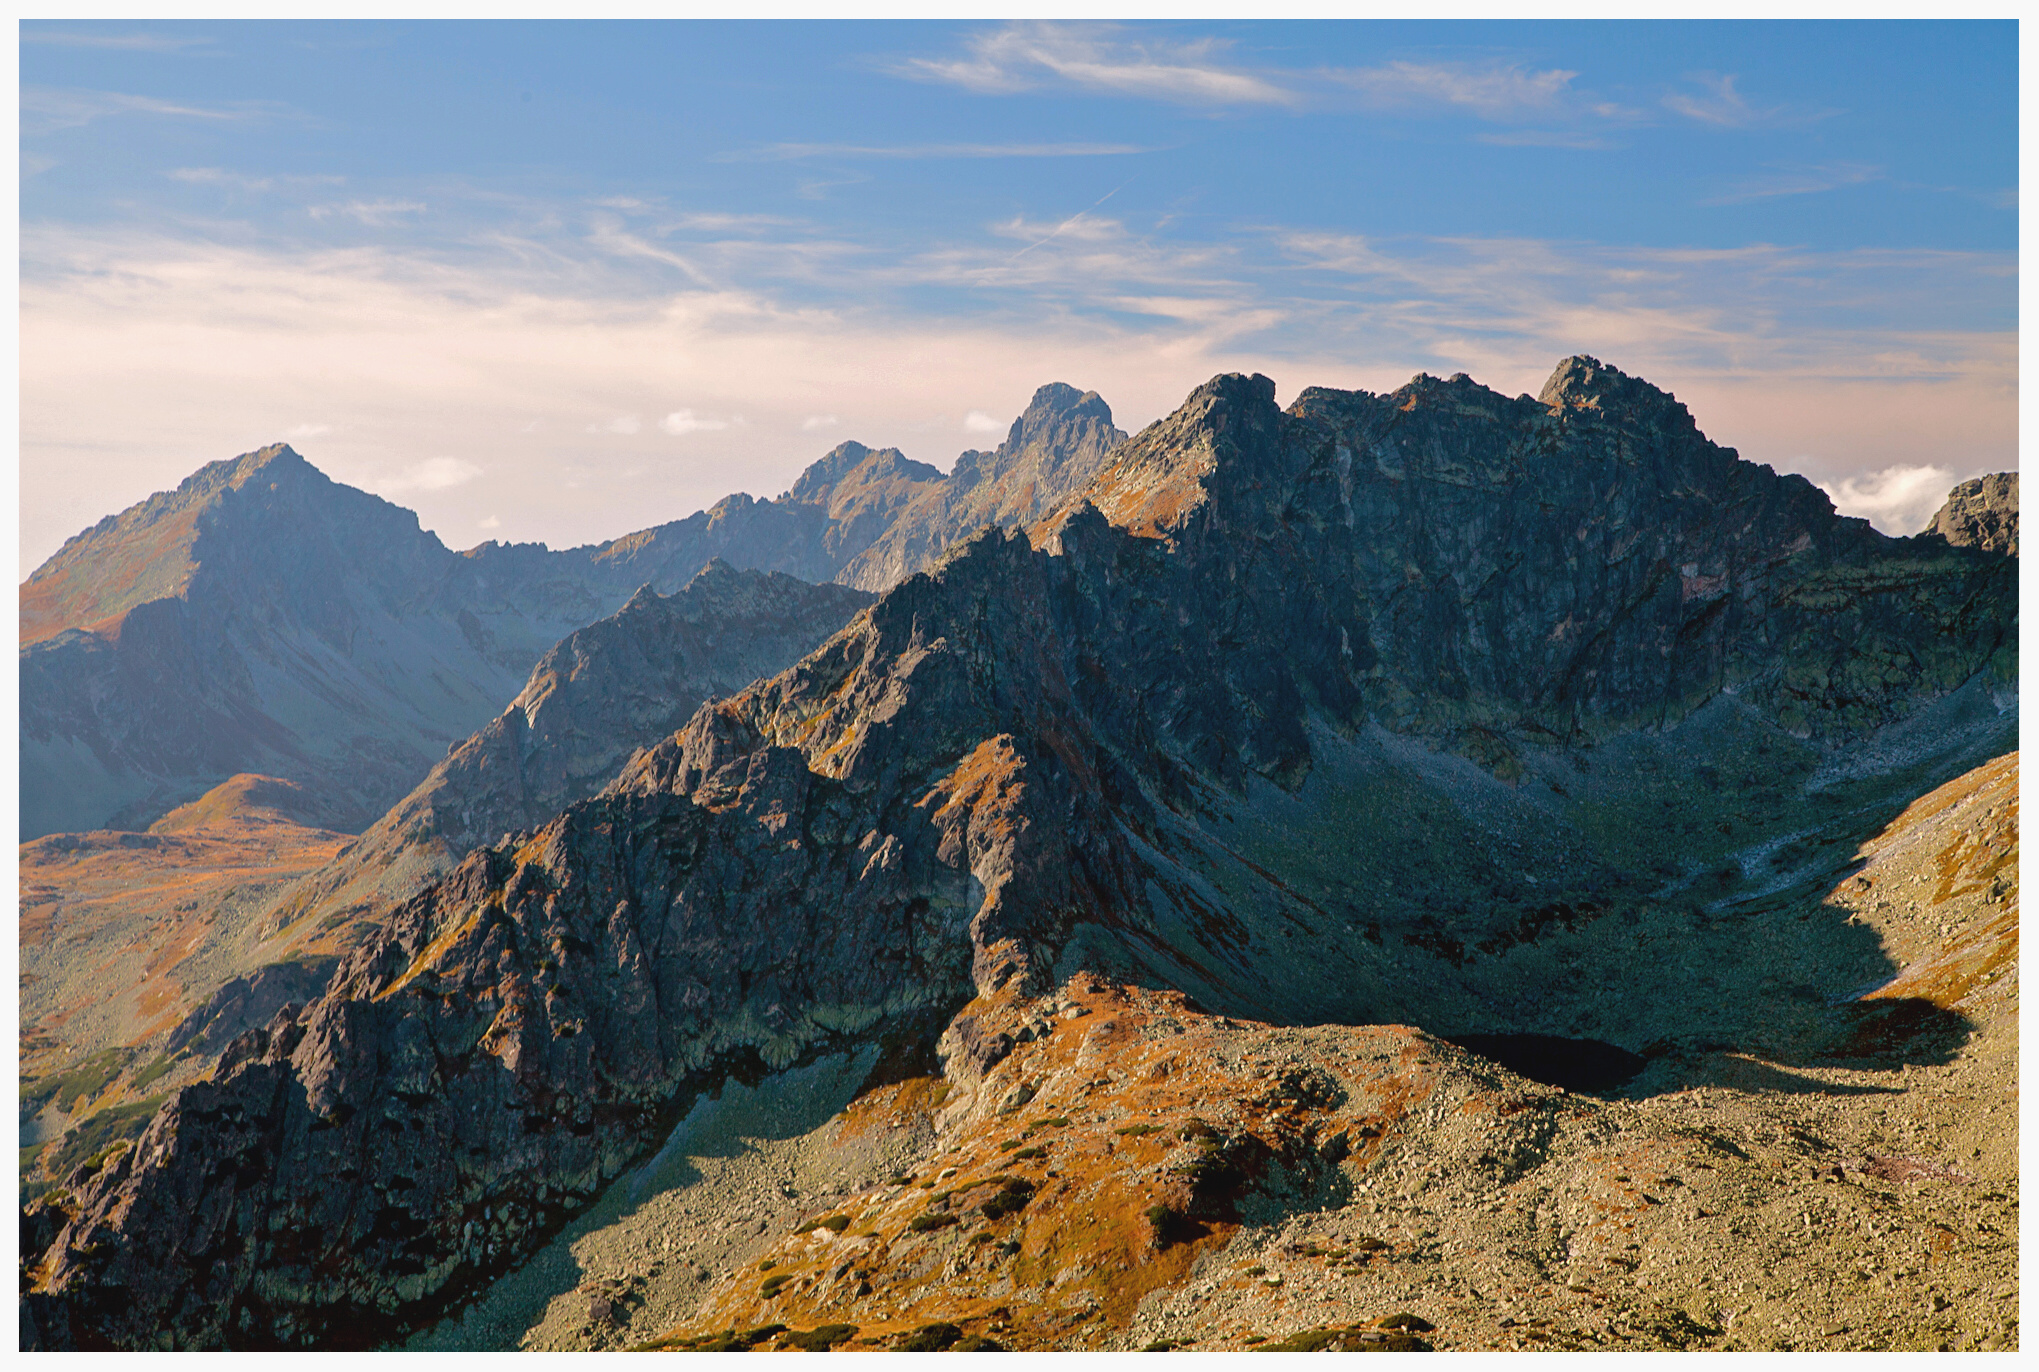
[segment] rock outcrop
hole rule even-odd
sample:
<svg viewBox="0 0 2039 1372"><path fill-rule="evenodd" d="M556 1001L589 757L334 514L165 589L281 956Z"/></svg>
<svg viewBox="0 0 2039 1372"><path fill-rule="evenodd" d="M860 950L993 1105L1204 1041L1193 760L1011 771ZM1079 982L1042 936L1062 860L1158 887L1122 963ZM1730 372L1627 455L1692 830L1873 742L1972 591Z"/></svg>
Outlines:
<svg viewBox="0 0 2039 1372"><path fill-rule="evenodd" d="M2018 505L2018 472L1992 474L1962 482L1954 487L1926 531L1957 547L1973 547L2017 557Z"/></svg>
<svg viewBox="0 0 2039 1372"><path fill-rule="evenodd" d="M1826 990L1879 972L1873 939L1763 918L1775 893L1825 876L1817 851L2015 734L1994 702L2015 680L2015 564L1989 551L1884 537L1836 514L1818 490L1711 445L1673 398L1592 359L1570 359L1537 401L1423 376L1391 395L1308 390L1284 413L1266 377L1220 376L1114 454L1081 495L1024 535L988 532L896 587L796 667L717 702L540 830L473 853L348 959L321 998L236 1042L213 1080L178 1092L132 1149L24 1222L30 1339L51 1346L359 1346L416 1324L503 1269L652 1143L673 1108L725 1073L774 1068L880 1033L925 1031L967 1004L1039 996L1076 969L1187 992L1211 1011L1274 1020L1413 1021L1443 1032L1558 1031L1599 1038L1728 1036L1816 1038ZM977 1082L1014 1050L1003 1017L961 1016L942 1038L949 1078ZM1717 977L1716 1011L1651 1008L1649 977ZM1621 1002L1551 996L1556 977L1589 989L1628 979ZM1728 984L1751 947L1763 948L1763 975Z"/></svg>

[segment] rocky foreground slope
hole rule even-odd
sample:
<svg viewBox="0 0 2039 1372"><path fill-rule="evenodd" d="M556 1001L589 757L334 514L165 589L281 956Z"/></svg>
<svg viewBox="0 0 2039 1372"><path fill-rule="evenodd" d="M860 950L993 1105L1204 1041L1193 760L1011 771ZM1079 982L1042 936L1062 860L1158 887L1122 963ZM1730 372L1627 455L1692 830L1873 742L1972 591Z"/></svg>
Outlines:
<svg viewBox="0 0 2039 1372"><path fill-rule="evenodd" d="M1529 1032L1608 1039L1644 1056L1733 1050L1782 1059L1840 1050L1852 1028L1833 1006L1895 971L1877 936L1805 901L1918 794L2014 746L2015 563L1938 540L1889 540L1835 513L1816 489L1715 448L1664 393L1583 357L1566 362L1536 401L1424 376L1390 396L1308 390L1284 413L1265 378L1220 377L1121 449L1077 500L1023 538L989 533L892 591L796 668L717 703L538 832L475 852L346 962L324 995L234 1046L215 1079L180 1091L138 1142L26 1220L29 1337L51 1345L358 1346L414 1328L509 1268L649 1148L699 1089L884 1037L942 1033L947 1080L981 1080L1018 1051L1027 1017L1080 971L1111 985L1185 991L1209 1013L1281 1023L1408 1023L1453 1036Z"/></svg>
<svg viewBox="0 0 2039 1372"><path fill-rule="evenodd" d="M973 1005L972 1015L1003 1019L1016 1047L980 1078L921 1076L867 1048L704 1101L661 1150L482 1300L408 1344L427 1350L782 1347L897 1348L1388 1348L1412 1338L1442 1349L1742 1349L2007 1348L2017 1346L2017 765L2013 754L1933 790L1838 865L1842 880L1780 914L1837 917L1873 930L1903 973L1849 1004L1853 1032L1837 1051L1787 1067L1723 1049L1661 1053L1614 1089L1561 1091L1406 1026L1283 1028L1207 1014L1172 994L1071 976L1051 999ZM1967 1025L1950 1038L1929 1014Z"/></svg>

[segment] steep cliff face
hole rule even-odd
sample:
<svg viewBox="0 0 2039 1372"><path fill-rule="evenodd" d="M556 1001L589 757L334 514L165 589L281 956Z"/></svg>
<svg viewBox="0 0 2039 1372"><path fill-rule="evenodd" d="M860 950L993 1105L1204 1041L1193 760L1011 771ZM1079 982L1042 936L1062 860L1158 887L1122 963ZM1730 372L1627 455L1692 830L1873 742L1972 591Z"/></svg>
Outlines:
<svg viewBox="0 0 2039 1372"><path fill-rule="evenodd" d="M449 870L475 846L516 830L536 829L568 805L601 790L631 753L678 730L700 703L782 670L821 644L874 597L844 586L812 585L780 573L741 572L717 560L670 597L644 588L616 613L570 635L545 654L518 695L496 719L450 750L426 777L341 856L283 897L268 919L271 930L378 914Z"/></svg>
<svg viewBox="0 0 2039 1372"><path fill-rule="evenodd" d="M1976 547L2017 557L2019 473L1996 473L1962 482L1954 487L1926 531L1957 547Z"/></svg>
<svg viewBox="0 0 2039 1372"><path fill-rule="evenodd" d="M1761 1039L1802 1048L1825 1032L1820 987L1858 985L1879 967L1873 939L1763 920L1768 898L1827 875L1819 854L1913 785L2014 734L1989 697L2014 674L2014 565L1988 552L1881 538L1796 477L1779 477L1708 443L1672 398L1591 359L1571 359L1536 402L1423 376L1390 396L1310 390L1282 413L1266 378L1219 377L1114 455L1081 496L1024 536L987 533L888 593L797 667L702 708L675 736L637 755L605 793L464 862L352 957L323 996L231 1049L216 1080L175 1096L139 1142L27 1225L36 1338L120 1346L361 1343L425 1317L506 1265L646 1145L665 1111L716 1076L947 1018L974 996L1001 1003L1045 992L1076 969L1188 991L1210 1009L1276 1020L1410 1021L1449 1032L1554 1031ZM964 1014L942 1039L951 1077L974 1081L1013 1051L1000 1020ZM1754 945L1777 976L1712 989L1718 1010L1651 993L1735 966Z"/></svg>
<svg viewBox="0 0 2039 1372"><path fill-rule="evenodd" d="M922 490L893 519L882 535L840 571L838 581L880 592L931 564L951 545L987 526L1009 529L1028 526L1085 485L1126 435L1112 426L1110 409L1095 392L1080 392L1064 383L1041 386L998 450L963 452L945 481Z"/></svg>

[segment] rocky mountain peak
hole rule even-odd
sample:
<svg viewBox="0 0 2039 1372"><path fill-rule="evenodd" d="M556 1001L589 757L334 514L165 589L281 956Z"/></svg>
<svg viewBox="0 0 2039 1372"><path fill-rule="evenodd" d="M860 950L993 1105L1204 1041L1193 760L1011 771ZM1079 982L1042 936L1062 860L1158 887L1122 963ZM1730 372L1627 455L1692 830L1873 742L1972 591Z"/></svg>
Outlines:
<svg viewBox="0 0 2039 1372"><path fill-rule="evenodd" d="M1983 550L2018 556L2018 472L1988 474L1956 484L1926 530L1953 545L1978 547Z"/></svg>
<svg viewBox="0 0 2039 1372"><path fill-rule="evenodd" d="M1233 408L1248 408L1274 405L1276 395L1276 382L1262 374L1225 373L1215 376L1192 392L1177 413L1193 411L1214 414Z"/></svg>
<svg viewBox="0 0 2039 1372"><path fill-rule="evenodd" d="M279 475L285 471L315 473L323 479L322 474L287 443L274 443L240 456L231 463L232 477L231 484L238 486L258 473L267 471L272 475Z"/></svg>
<svg viewBox="0 0 2039 1372"><path fill-rule="evenodd" d="M1246 486L1255 483L1250 470L1277 448L1281 414L1275 405L1276 383L1264 376L1233 373L1216 376L1193 391L1175 412L1153 424L1120 448L1083 494L1111 523L1142 536L1168 537L1190 510L1204 503L1221 471L1237 472Z"/></svg>
<svg viewBox="0 0 2039 1372"><path fill-rule="evenodd" d="M873 449L855 441L845 441L808 467L781 499L789 502L833 506L840 502L848 490L901 480L912 482L940 481L944 474L930 465L910 459L897 448Z"/></svg>
<svg viewBox="0 0 2039 1372"><path fill-rule="evenodd" d="M1073 421L1086 420L1108 426L1112 425L1112 412L1107 404L1096 391L1079 391L1067 383L1054 382L1038 388L1025 411L1015 420L1009 431L1005 447L1018 448L1060 425Z"/></svg>
<svg viewBox="0 0 2039 1372"><path fill-rule="evenodd" d="M782 498L799 503L825 503L834 486L870 456L873 450L856 440L847 440L832 449L807 467Z"/></svg>
<svg viewBox="0 0 2039 1372"><path fill-rule="evenodd" d="M1618 423L1650 423L1663 428L1693 429L1697 427L1685 407L1670 393L1586 354L1570 356L1558 364L1538 395L1538 402L1558 413L1591 411Z"/></svg>
<svg viewBox="0 0 2039 1372"><path fill-rule="evenodd" d="M158 492L71 538L29 577L20 590L22 642L29 645L70 628L100 627L115 632L118 618L142 603L186 595L193 578L209 567L223 574L252 547L278 542L294 549L300 562L316 547L370 546L379 538L405 544L438 543L420 530L414 513L334 482L286 444L277 444L199 468L172 490ZM372 571L388 558L370 557L364 570Z"/></svg>
<svg viewBox="0 0 2039 1372"><path fill-rule="evenodd" d="M1126 437L1112 424L1110 408L1097 393L1058 382L1040 386L997 450L962 452L946 479L920 489L873 543L845 567L838 580L874 590L885 588L932 564L951 544L986 526L1014 528L1033 523L1088 482Z"/></svg>

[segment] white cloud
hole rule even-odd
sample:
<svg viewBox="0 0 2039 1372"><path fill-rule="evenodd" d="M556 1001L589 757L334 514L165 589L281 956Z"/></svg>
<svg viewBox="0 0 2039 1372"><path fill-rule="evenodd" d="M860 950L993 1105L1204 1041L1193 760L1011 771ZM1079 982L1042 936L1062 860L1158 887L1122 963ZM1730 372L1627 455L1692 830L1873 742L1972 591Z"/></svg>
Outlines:
<svg viewBox="0 0 2039 1372"><path fill-rule="evenodd" d="M801 422L800 427L803 432L814 432L839 426L841 422L837 415L830 414L826 415L808 415Z"/></svg>
<svg viewBox="0 0 2039 1372"><path fill-rule="evenodd" d="M460 486L482 474L483 468L473 462L451 457L442 456L424 460L394 475L362 482L364 488L385 496L416 492L441 492Z"/></svg>
<svg viewBox="0 0 2039 1372"><path fill-rule="evenodd" d="M599 219L588 234L588 241L592 245L615 256L655 261L677 268L694 284L704 286L712 285L710 278L687 257L647 242L639 236L625 231L619 223Z"/></svg>
<svg viewBox="0 0 2039 1372"><path fill-rule="evenodd" d="M1773 168L1770 174L1744 182L1731 193L1703 203L1719 205L1741 203L1783 196L1821 193L1843 187L1888 179L1882 166L1855 162L1838 162L1824 165Z"/></svg>
<svg viewBox="0 0 2039 1372"><path fill-rule="evenodd" d="M302 441L322 436L333 432L331 426L319 424L300 424L283 431L287 440Z"/></svg>
<svg viewBox="0 0 2039 1372"><path fill-rule="evenodd" d="M1957 480L1954 470L1938 465L1894 465L1876 471L1819 482L1840 514L1867 519L1883 533L1899 536L1923 532Z"/></svg>
<svg viewBox="0 0 2039 1372"><path fill-rule="evenodd" d="M1559 148L1581 150L1602 150L1618 147L1618 143L1602 136L1580 132L1556 130L1522 129L1516 130L1483 132L1475 135L1475 141L1494 146Z"/></svg>
<svg viewBox="0 0 2039 1372"><path fill-rule="evenodd" d="M88 124L104 117L122 114L135 114L216 121L250 119L275 110L274 106L246 101L226 106L183 103L127 93L71 88L24 88L21 92L22 136L31 137Z"/></svg>
<svg viewBox="0 0 2039 1372"><path fill-rule="evenodd" d="M983 411L972 409L964 418L962 426L966 432L978 434L994 434L1002 432L1009 427Z"/></svg>
<svg viewBox="0 0 2039 1372"><path fill-rule="evenodd" d="M1192 105L1297 104L1298 95L1266 76L1222 64L1215 58L1227 45L1216 38L1182 42L1156 37L1130 38L1120 25L1017 22L967 39L968 56L944 59L912 59L894 70L900 75L945 82L986 94L1010 94L1058 81L1088 90Z"/></svg>
<svg viewBox="0 0 2039 1372"><path fill-rule="evenodd" d="M725 430L731 427L731 421L700 416L690 409L681 409L668 414L659 423L660 429L669 435L680 436L696 432Z"/></svg>
<svg viewBox="0 0 2039 1372"><path fill-rule="evenodd" d="M1442 106L1458 108L1488 120L1512 120L1552 112L1564 103L1577 72L1561 69L1529 70L1517 65L1498 64L1479 66L1457 63L1421 63L1397 61L1379 67L1338 72L1336 78L1360 91L1371 103L1382 106Z"/></svg>
<svg viewBox="0 0 2039 1372"><path fill-rule="evenodd" d="M307 213L316 221L335 215L341 215L352 218L369 227L383 227L402 222L405 216L425 211L428 207L420 202L404 200L377 199L370 201L355 201L337 204L309 206Z"/></svg>
<svg viewBox="0 0 2039 1372"><path fill-rule="evenodd" d="M1037 244L1052 238L1066 238L1074 242L1101 243L1125 240L1128 236L1124 224L1118 220L1094 217L1087 211L1058 222L1038 221L1019 216L991 225L989 230L998 236Z"/></svg>
<svg viewBox="0 0 2039 1372"><path fill-rule="evenodd" d="M815 143L778 143L750 152L717 155L715 161L791 161L817 157L923 160L1086 157L1131 155L1153 150L1142 145L1110 143L1037 143L1015 144L956 143L896 145L866 145Z"/></svg>
<svg viewBox="0 0 2039 1372"><path fill-rule="evenodd" d="M268 178L254 178L232 174L218 167L185 167L168 170L165 175L171 179L192 184L227 184L250 190L266 189L274 183Z"/></svg>
<svg viewBox="0 0 2039 1372"><path fill-rule="evenodd" d="M1840 111L1781 105L1756 106L1737 89L1735 75L1700 71L1685 78L1700 88L1700 92L1672 91L1661 97L1663 106L1694 121L1722 128L1753 128L1805 123L1832 116Z"/></svg>
<svg viewBox="0 0 2039 1372"><path fill-rule="evenodd" d="M501 519L495 515L491 515L478 521L478 527L488 531L501 528Z"/></svg>
<svg viewBox="0 0 2039 1372"><path fill-rule="evenodd" d="M335 175L289 175L278 177L255 177L216 167L182 167L171 169L164 173L168 178L189 184L226 186L249 192L265 192L280 185L314 186L343 184L345 178ZM321 217L330 211L330 207L316 207L313 217Z"/></svg>
<svg viewBox="0 0 2039 1372"><path fill-rule="evenodd" d="M627 436L639 433L642 425L636 415L624 415L590 425L586 429L587 433Z"/></svg>
<svg viewBox="0 0 2039 1372"><path fill-rule="evenodd" d="M861 184L871 181L872 177L864 173L850 172L845 174L829 177L812 177L801 180L796 188L796 192L801 198L811 200L825 200L828 191L838 187Z"/></svg>
<svg viewBox="0 0 2039 1372"><path fill-rule="evenodd" d="M668 224L662 225L661 229L703 232L760 232L775 228L798 226L801 221L781 216L754 214L738 214L695 212L678 215Z"/></svg>
<svg viewBox="0 0 2039 1372"><path fill-rule="evenodd" d="M199 36L180 36L146 33L101 33L25 28L20 31L19 40L23 43L130 51L173 51L214 43L214 38Z"/></svg>

